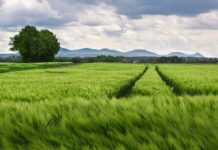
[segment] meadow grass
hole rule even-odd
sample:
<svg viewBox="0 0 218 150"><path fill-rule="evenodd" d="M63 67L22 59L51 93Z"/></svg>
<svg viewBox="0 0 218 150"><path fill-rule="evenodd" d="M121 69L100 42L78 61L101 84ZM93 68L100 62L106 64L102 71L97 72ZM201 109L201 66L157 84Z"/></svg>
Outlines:
<svg viewBox="0 0 218 150"><path fill-rule="evenodd" d="M214 96L184 97L173 97L161 96L156 98L150 97L138 97L124 98L120 100L114 99L98 99L88 100L80 98L71 99L67 99L60 101L44 101L32 103L22 102L1 102L0 113L0 148L3 149L162 149L166 150L171 149L216 149L218 145L218 98Z"/></svg>
<svg viewBox="0 0 218 150"><path fill-rule="evenodd" d="M135 86L134 86L132 95L152 96L168 96L173 95L172 90L172 89L164 83L156 71L154 65L150 65L144 76L141 79L137 81Z"/></svg>
<svg viewBox="0 0 218 150"><path fill-rule="evenodd" d="M72 65L75 65L71 62L51 62L49 63L0 63L0 73L12 72L17 71L29 70L34 69L43 69L59 67L64 67Z"/></svg>
<svg viewBox="0 0 218 150"><path fill-rule="evenodd" d="M189 64L183 65L176 64L174 65L158 65L159 74L160 74L162 78L166 81L166 83L174 88L174 92L179 95L217 95L218 93L218 65L187 65Z"/></svg>
<svg viewBox="0 0 218 150"><path fill-rule="evenodd" d="M87 64L73 65L50 68L46 67L41 68L39 67L29 67L36 64L23 64L24 70L12 69L8 72L0 73L0 83L1 87L0 94L0 149L102 149L143 149L161 149L165 150L172 149L217 149L218 145L218 96L212 95L190 96L186 95L180 96L172 93L172 87L176 84L169 84L162 76L163 81L156 71L155 66L151 65L146 70L146 65L140 64L104 63ZM215 72L218 70L208 70L216 66L208 65L209 69L205 65L201 66L195 65L159 65L160 70L168 79L180 84L184 91L193 86L197 88L197 79L201 80L202 84L210 86L216 90L216 79ZM203 83L204 76L208 76L208 80ZM122 97L116 96L122 92ZM1 64L0 69L6 67ZM13 64L19 68L19 64ZM206 71L199 75L200 71ZM185 85L183 85L187 82L192 82Z"/></svg>
<svg viewBox="0 0 218 150"><path fill-rule="evenodd" d="M141 73L140 73L131 80L126 84L121 87L120 90L117 91L116 98L120 98L130 96L132 94L133 90L133 88L134 88L137 81L141 79L141 76L142 78L148 69L148 66L146 66Z"/></svg>
<svg viewBox="0 0 218 150"><path fill-rule="evenodd" d="M120 90L124 85L128 85L136 76L141 73L145 66L146 65L122 64L96 63L94 64L85 64L69 66L66 68L40 69L29 70L16 72L12 72L0 74L0 83L1 87L0 94L0 101L27 101L31 102L45 100L62 99L72 97L81 97L88 98L92 99L98 97L115 97Z"/></svg>

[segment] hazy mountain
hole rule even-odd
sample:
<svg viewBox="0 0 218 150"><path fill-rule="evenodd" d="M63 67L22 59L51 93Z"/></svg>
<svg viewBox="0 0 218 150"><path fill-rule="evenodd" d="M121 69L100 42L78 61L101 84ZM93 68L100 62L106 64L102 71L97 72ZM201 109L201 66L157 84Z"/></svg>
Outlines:
<svg viewBox="0 0 218 150"><path fill-rule="evenodd" d="M3 53L5 54L0 54L0 58L4 58L13 57L18 57L19 55L20 54L8 53Z"/></svg>
<svg viewBox="0 0 218 150"><path fill-rule="evenodd" d="M169 57L175 56L182 57L187 57L187 54L180 52L173 52L167 55Z"/></svg>
<svg viewBox="0 0 218 150"><path fill-rule="evenodd" d="M117 56L134 57L160 57L161 55L155 53L150 51L140 49L134 50L127 52L121 52L117 50L114 50L106 48L98 50L99 49L81 48L83 49L70 50L65 48L61 48L56 56L57 57L94 57L102 55L113 56ZM198 57L196 58L204 57L203 55L199 53L191 54L191 55L180 52L173 52L165 56L169 57L173 56L184 57ZM15 57L19 56L19 54L9 53L7 54L0 54L0 58Z"/></svg>
<svg viewBox="0 0 218 150"><path fill-rule="evenodd" d="M192 55L189 56L192 57L197 57L201 58L202 57L206 57L200 53L196 52L198 53L196 53Z"/></svg>
<svg viewBox="0 0 218 150"><path fill-rule="evenodd" d="M100 50L96 49L84 48L82 49L70 50L63 48L62 47L56 56L59 57L94 57L102 55L115 56L135 57L160 57L161 55L155 53L150 51L140 49L136 50L134 50L127 52L121 52L117 50L113 50L105 48ZM182 57L204 57L203 55L199 53L191 54L191 55L180 52L173 52L169 54L168 53L167 57L175 56Z"/></svg>
<svg viewBox="0 0 218 150"><path fill-rule="evenodd" d="M118 51L114 50L106 49L107 48L99 50L95 49L86 48L73 50L62 49L62 47L56 56L61 57L95 57L101 55L119 56L122 56L122 53Z"/></svg>
<svg viewBox="0 0 218 150"><path fill-rule="evenodd" d="M123 56L132 57L157 57L161 56L157 54L146 50L133 50L128 52L122 53L125 55Z"/></svg>
<svg viewBox="0 0 218 150"><path fill-rule="evenodd" d="M98 50L87 48L80 49L74 50L70 50L63 48L62 47L56 56L59 57L94 57L98 55Z"/></svg>
<svg viewBox="0 0 218 150"><path fill-rule="evenodd" d="M65 48L61 48L59 51L59 53L67 53L72 51Z"/></svg>
<svg viewBox="0 0 218 150"><path fill-rule="evenodd" d="M114 56L118 56L135 57L158 57L159 55L155 53L149 51L143 50L135 50L127 52L122 52L115 50L113 50L105 48L100 50L87 48L80 49L74 50L70 50L63 48L62 47L56 56L59 57L94 57L102 55Z"/></svg>
<svg viewBox="0 0 218 150"><path fill-rule="evenodd" d="M100 52L101 54L105 55L118 56L122 56L122 52L115 50L113 50L105 48L103 49L101 49Z"/></svg>
<svg viewBox="0 0 218 150"><path fill-rule="evenodd" d="M83 48L81 49L77 49L70 52L77 53L86 54L86 53L90 54L88 53L98 53L98 50L96 49L87 48Z"/></svg>
<svg viewBox="0 0 218 150"><path fill-rule="evenodd" d="M167 55L169 57L175 56L182 57L199 57L197 58L205 57L203 55L197 52L198 53L192 54L187 54L180 52L173 52Z"/></svg>

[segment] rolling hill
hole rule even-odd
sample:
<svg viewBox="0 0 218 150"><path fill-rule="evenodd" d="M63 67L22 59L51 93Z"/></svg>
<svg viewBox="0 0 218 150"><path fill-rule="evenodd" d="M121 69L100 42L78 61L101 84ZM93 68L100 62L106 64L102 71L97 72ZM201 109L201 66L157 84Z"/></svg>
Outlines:
<svg viewBox="0 0 218 150"><path fill-rule="evenodd" d="M105 48L99 50L97 49L85 48L73 50L70 50L65 48L61 48L56 56L57 57L69 57L67 58L76 57L96 57L102 55L111 56L115 56L134 57L159 57L163 56L153 52L146 50L140 49L132 50L127 52L123 52L116 50ZM191 54L187 54L180 52L173 52L165 56L168 57L176 56L179 57L192 57L199 58L206 57L201 54L197 52L198 53ZM4 54L0 54L0 58L15 57L19 56L19 54L15 53L2 53Z"/></svg>
<svg viewBox="0 0 218 150"><path fill-rule="evenodd" d="M59 52L56 56L59 57L95 57L100 55L117 56L134 57L157 57L161 56L157 54L146 50L134 50L127 52L121 52L117 50L113 50L105 48L100 50L87 48L80 49L74 50L70 50L63 48L61 48Z"/></svg>
<svg viewBox="0 0 218 150"><path fill-rule="evenodd" d="M173 52L169 54L168 53L167 57L177 56L178 57L193 57L197 58L206 57L201 54L197 52L198 53L191 54L187 54L180 52Z"/></svg>

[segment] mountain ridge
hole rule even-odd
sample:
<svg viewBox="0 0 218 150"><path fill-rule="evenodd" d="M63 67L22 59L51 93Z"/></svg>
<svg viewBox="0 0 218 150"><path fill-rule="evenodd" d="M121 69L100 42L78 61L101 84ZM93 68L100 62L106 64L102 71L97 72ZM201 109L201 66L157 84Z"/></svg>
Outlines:
<svg viewBox="0 0 218 150"><path fill-rule="evenodd" d="M165 56L170 57L174 56L181 57L197 57L201 58L202 57L206 57L201 54L202 53L197 52L193 54L188 54L181 52L172 52L167 55Z"/></svg>
<svg viewBox="0 0 218 150"><path fill-rule="evenodd" d="M102 55L111 56L115 56L134 57L163 57L161 56L170 57L174 56L181 57L190 57L201 58L205 57L205 56L198 52L197 52L193 54L188 54L181 52L172 52L167 55L160 55L151 51L143 49L136 49L125 52L120 52L122 51L107 48L97 49L88 48L84 48L72 50L65 48L61 48L57 54L56 53L56 57L70 57L68 58L75 57L96 57ZM17 53L0 53L0 58L15 57L19 56L19 54Z"/></svg>
<svg viewBox="0 0 218 150"><path fill-rule="evenodd" d="M95 57L101 55L116 56L133 57L163 57L161 56L170 57L174 56L181 57L199 57L197 58L206 57L198 52L197 52L193 54L188 54L181 52L174 52L170 53L167 55L160 55L156 53L152 52L148 50L142 49L136 49L126 52L122 52L118 50L114 50L106 48L98 49L84 48L73 50L71 50L67 49L68 51L66 52L66 48L61 48L57 55L55 56L60 57Z"/></svg>

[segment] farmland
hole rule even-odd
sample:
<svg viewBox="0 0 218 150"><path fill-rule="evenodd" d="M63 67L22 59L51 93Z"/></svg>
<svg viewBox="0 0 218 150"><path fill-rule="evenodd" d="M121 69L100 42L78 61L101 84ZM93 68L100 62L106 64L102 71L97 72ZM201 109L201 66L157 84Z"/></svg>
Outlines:
<svg viewBox="0 0 218 150"><path fill-rule="evenodd" d="M173 86L176 90L177 94L184 95L184 94L193 95L217 95L218 93L218 66L216 65L167 65L163 65L158 68L163 78L169 85Z"/></svg>
<svg viewBox="0 0 218 150"><path fill-rule="evenodd" d="M143 69L145 65L131 65L119 64L115 65L107 64L82 64L80 65L73 65L70 67L62 68L40 69L32 69L24 71L17 71L4 74L1 74L0 83L1 87L0 96L0 100L9 101L30 101L53 100L58 100L63 99L69 97L81 97L85 98L90 99L98 97L104 98L110 96L117 95L121 87L126 85L132 79L140 73ZM15 91L17 92L12 92L12 90Z"/></svg>
<svg viewBox="0 0 218 150"><path fill-rule="evenodd" d="M41 64L0 64L0 70L2 70L0 81L1 88L0 93L0 149L216 149L218 145L218 99L217 92L218 82L216 74L218 74L218 65L154 65L110 63L73 64L69 63L43 63Z"/></svg>
<svg viewBox="0 0 218 150"><path fill-rule="evenodd" d="M139 82L137 82L135 86L133 91L133 95L151 96L169 96L173 94L172 91L172 89L165 84L161 79L157 72L156 73L155 68L154 66L150 66L148 70L145 75L141 78Z"/></svg>

